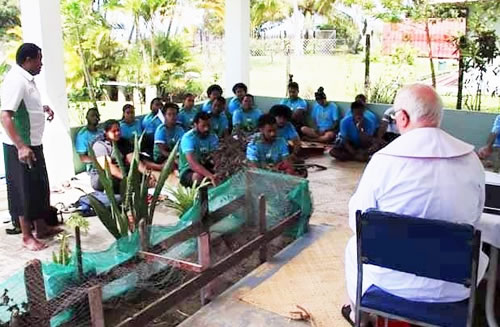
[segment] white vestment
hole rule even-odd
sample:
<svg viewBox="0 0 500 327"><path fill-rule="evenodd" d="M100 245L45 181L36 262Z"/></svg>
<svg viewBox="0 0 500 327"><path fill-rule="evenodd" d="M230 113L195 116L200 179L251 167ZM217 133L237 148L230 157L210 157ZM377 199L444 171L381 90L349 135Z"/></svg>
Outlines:
<svg viewBox="0 0 500 327"><path fill-rule="evenodd" d="M355 210L365 211L370 208L417 217L477 225L484 207L485 177L483 168L472 146L457 139L438 128L419 128L404 134L376 153L367 166L356 190L349 203L349 224L354 233L356 226ZM415 275L369 265L363 265L363 293L373 284L394 295L415 301L432 302L451 302L464 300L469 297L470 289L458 284L420 277ZM352 237L347 244L345 269L348 294L354 304L356 299L357 265L356 238ZM483 278L488 261L488 257L481 251L478 281Z"/></svg>

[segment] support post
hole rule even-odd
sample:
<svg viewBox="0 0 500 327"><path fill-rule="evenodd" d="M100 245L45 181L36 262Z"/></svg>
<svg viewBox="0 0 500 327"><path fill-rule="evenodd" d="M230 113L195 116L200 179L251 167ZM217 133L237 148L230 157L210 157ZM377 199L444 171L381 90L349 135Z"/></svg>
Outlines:
<svg viewBox="0 0 500 327"><path fill-rule="evenodd" d="M254 227L256 224L254 216L253 204L252 193L251 189L252 181L251 173L247 170L245 173L245 201L246 221L246 225L249 227Z"/></svg>
<svg viewBox="0 0 500 327"><path fill-rule="evenodd" d="M73 150L70 134L70 127L66 88L66 80L64 68L62 26L59 0L46 0L40 1L20 0L21 20L23 35L23 41L37 44L42 50L43 60L43 67L41 73L36 76L35 80L42 97L42 104L50 106L55 113L54 120L46 125L43 140L45 155L50 184L54 186L68 180L74 175Z"/></svg>
<svg viewBox="0 0 500 327"><path fill-rule="evenodd" d="M198 257L199 263L202 267L202 271L210 267L211 263L210 235L208 222L207 222L209 214L208 191L207 187L203 187L200 191L201 209L201 213L200 222L201 230L199 235L197 239L198 247ZM212 283L208 283L207 285L200 289L200 296L201 304L204 305L207 303L211 294L212 287Z"/></svg>
<svg viewBox="0 0 500 327"><path fill-rule="evenodd" d="M225 64L226 68L225 81L226 90L230 90L235 83L242 82L248 85L249 81L250 55L250 0L227 0L225 3L225 36L224 40L225 48Z"/></svg>
<svg viewBox="0 0 500 327"><path fill-rule="evenodd" d="M369 97L370 87L370 51L371 45L370 34L366 34L365 55L365 75L364 88L364 92L367 97Z"/></svg>
<svg viewBox="0 0 500 327"><path fill-rule="evenodd" d="M149 248L149 233L145 219L141 219L139 223L139 229L140 245L141 251L147 252Z"/></svg>
<svg viewBox="0 0 500 327"><path fill-rule="evenodd" d="M82 255L81 242L81 238L80 227L76 225L75 230L75 253L76 257L77 273L78 278L80 281L83 280L83 266Z"/></svg>
<svg viewBox="0 0 500 327"><path fill-rule="evenodd" d="M259 229L260 235L264 235L267 231L266 207L266 202L265 197L264 195L260 195L259 198ZM259 256L260 262L261 264L267 261L267 256L268 250L267 243L266 243L260 248L259 252Z"/></svg>
<svg viewBox="0 0 500 327"><path fill-rule="evenodd" d="M98 285L93 287L89 288L88 293L89 309L90 307L91 325L93 327L105 327L105 323L103 307L102 302L102 289L100 285Z"/></svg>
<svg viewBox="0 0 500 327"><path fill-rule="evenodd" d="M37 259L28 262L27 266L25 267L24 274L28 308L30 314L31 324L42 327L50 327L50 319L48 307L48 302L46 296L41 262Z"/></svg>

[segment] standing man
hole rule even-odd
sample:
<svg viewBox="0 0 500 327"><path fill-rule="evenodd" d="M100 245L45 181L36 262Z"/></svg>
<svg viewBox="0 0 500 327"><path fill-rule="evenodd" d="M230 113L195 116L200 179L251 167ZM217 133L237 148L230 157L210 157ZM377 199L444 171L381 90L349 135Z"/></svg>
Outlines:
<svg viewBox="0 0 500 327"><path fill-rule="evenodd" d="M485 191L485 177L483 169L473 146L453 137L440 129L443 110L441 100L433 88L422 84L415 84L403 88L394 99L394 116L401 136L373 155L364 172L357 189L349 203L349 224L354 233L356 228L356 210L366 211L371 208L378 210L416 217L468 224L477 226L483 210ZM412 301L429 302L453 302L465 300L470 296L470 290L459 284L421 277L411 274L365 264L363 271L362 293L374 285L393 295ZM352 324L354 319L352 307L356 300L357 274L357 257L356 236L347 243L345 258L346 285L351 304L345 305L342 309L342 316ZM479 259L478 283L484 275L488 259L482 252ZM361 326L365 326L368 322L363 320L367 318L362 316Z"/></svg>
<svg viewBox="0 0 500 327"><path fill-rule="evenodd" d="M6 133L6 137L3 141L6 170L9 211L14 220L18 217L23 236L23 246L32 251L39 251L47 246L38 239L47 238L61 231L60 229L47 226L45 219L49 211L50 203L50 194L48 177L43 153L42 140L45 123L45 114L47 114L47 121L52 121L54 114L50 107L42 105L40 95L34 80L34 76L40 73L42 65L42 53L39 47L31 43L24 43L16 52L16 63L6 76L2 86L1 95L1 121ZM31 231L34 225L35 234Z"/></svg>

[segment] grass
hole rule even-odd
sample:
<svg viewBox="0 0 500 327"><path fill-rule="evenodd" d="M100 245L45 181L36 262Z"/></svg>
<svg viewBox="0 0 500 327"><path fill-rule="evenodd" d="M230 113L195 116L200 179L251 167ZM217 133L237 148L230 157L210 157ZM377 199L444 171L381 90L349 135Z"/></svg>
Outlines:
<svg viewBox="0 0 500 327"><path fill-rule="evenodd" d="M364 77L364 55L358 55L341 53L333 56L303 56L290 58L290 72L301 87L300 95L307 99L314 99L314 93L319 86L323 86L329 99L340 101L352 101L356 94L363 93ZM264 96L284 97L288 80L286 73L286 56L263 56L250 58L250 81L249 92L255 95ZM393 64L391 56L382 56L375 53L370 66L371 80L372 85L376 83L388 83L395 79L403 83L410 83L430 79L429 61L425 58L415 58L414 65L402 64ZM218 83L224 86L224 64L222 55L203 56L199 55L193 58L202 68L200 80L205 87L213 83ZM102 121L112 118L119 119L122 115L121 109L124 103L112 102L99 102ZM452 88L441 88L438 84L438 91L441 95L446 108L456 108L456 90ZM500 112L500 97L493 97L485 95L482 99L482 111L489 112ZM72 126L82 125L83 113L91 104L83 104L82 109L78 110L73 106L69 114ZM439 69L438 60L435 60L436 71L438 75L449 72L456 72L458 68L455 60L445 60L446 67ZM136 105L136 115L148 113L148 105ZM233 95L229 89L223 94L228 97ZM199 99L205 99L205 94L200 94Z"/></svg>

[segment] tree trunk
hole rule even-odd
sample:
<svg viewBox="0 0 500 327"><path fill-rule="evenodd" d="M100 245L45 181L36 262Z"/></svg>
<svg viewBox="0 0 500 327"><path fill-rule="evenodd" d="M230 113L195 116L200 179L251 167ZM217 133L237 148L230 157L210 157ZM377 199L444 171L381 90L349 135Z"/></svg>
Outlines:
<svg viewBox="0 0 500 327"><path fill-rule="evenodd" d="M430 34L429 25L429 20L427 19L426 18L425 25L426 41L429 49L428 56L429 56L429 60L431 72L432 85L436 90L436 78L435 69L433 61L432 46L432 42Z"/></svg>
<svg viewBox="0 0 500 327"><path fill-rule="evenodd" d="M361 42L363 36L366 35L367 27L367 19L365 19L363 23L363 28L361 33L358 37L354 45L353 46L352 52L355 54L358 54L359 52L359 45Z"/></svg>
<svg viewBox="0 0 500 327"><path fill-rule="evenodd" d="M462 109L463 88L465 67L464 60L460 50L459 58L458 77L458 81L457 100L456 109Z"/></svg>
<svg viewBox="0 0 500 327"><path fill-rule="evenodd" d="M365 95L369 98L370 86L370 49L371 45L370 34L366 34L365 55L365 72L364 91Z"/></svg>
<svg viewBox="0 0 500 327"><path fill-rule="evenodd" d="M82 46L82 42L80 32L78 25L76 25L76 32L78 47L78 53L82 61L84 77L88 90L90 99L93 103L96 108L97 108L96 96L95 95L93 88L91 76L88 67L87 61L84 54Z"/></svg>

